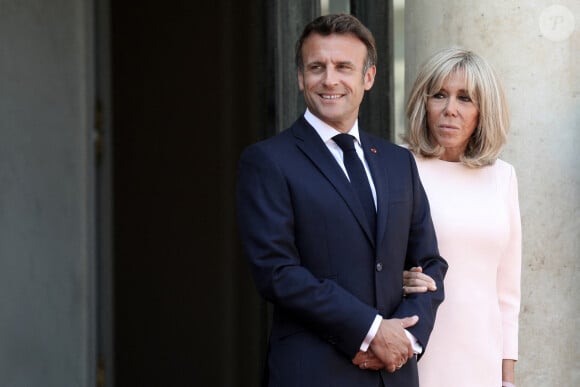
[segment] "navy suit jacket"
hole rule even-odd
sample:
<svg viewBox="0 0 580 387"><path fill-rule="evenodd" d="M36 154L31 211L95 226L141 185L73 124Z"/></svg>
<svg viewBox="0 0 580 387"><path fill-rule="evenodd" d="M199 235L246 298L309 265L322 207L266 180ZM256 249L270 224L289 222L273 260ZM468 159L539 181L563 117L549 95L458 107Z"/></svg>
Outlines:
<svg viewBox="0 0 580 387"><path fill-rule="evenodd" d="M377 192L377 233L372 235L365 220L363 209L345 174L315 130L302 116L288 129L277 135L247 147L240 158L237 188L237 211L240 236L258 290L263 297L273 304L273 318L269 343L266 381L269 386L379 386L381 378L385 386L418 386L416 357L396 372L362 370L351 363L378 312L385 318L419 316L419 322L409 330L426 350L437 308L444 298L443 280L448 265L439 255L427 198L419 178L414 159L409 151L378 137L360 132L361 141ZM437 292L402 297L402 271L414 266L421 266L437 283Z"/></svg>

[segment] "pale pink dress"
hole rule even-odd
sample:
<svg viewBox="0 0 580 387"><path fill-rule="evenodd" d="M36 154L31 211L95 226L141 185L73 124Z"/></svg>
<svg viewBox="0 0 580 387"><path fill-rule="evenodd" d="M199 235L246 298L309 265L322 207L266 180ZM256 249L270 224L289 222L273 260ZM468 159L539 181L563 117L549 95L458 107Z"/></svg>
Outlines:
<svg viewBox="0 0 580 387"><path fill-rule="evenodd" d="M477 169L471 169L459 163L416 157L419 173L429 200L441 256L447 260L449 267L445 280L445 299L439 308L434 329L425 352L418 364L421 387L501 387L501 363L503 358L518 359L518 319L520 304L521 244L521 229L517 180L514 168L503 160L497 160L494 165Z"/></svg>

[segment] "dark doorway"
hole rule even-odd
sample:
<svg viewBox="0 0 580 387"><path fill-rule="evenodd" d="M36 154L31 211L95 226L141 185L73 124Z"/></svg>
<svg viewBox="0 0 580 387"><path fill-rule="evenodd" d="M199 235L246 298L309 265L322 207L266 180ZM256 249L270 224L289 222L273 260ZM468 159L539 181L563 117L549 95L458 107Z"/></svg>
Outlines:
<svg viewBox="0 0 580 387"><path fill-rule="evenodd" d="M147 0L136 3L111 1L111 64L113 128L113 211L114 360L115 386L125 387L136 386L258 386L265 336L265 307L258 297L239 247L235 224L234 191L236 164L241 148L265 135L266 107L262 8L257 2L217 0L202 2L171 0L162 2Z"/></svg>
<svg viewBox="0 0 580 387"><path fill-rule="evenodd" d="M237 159L245 146L284 128L304 109L296 86L292 58L293 45L304 23L320 12L320 3L314 0L279 1L261 0L240 1L216 0L209 2L170 0L163 2L144 0L135 5L125 2L109 2L106 8L106 33L109 61L100 67L107 68L105 103L111 113L109 137L103 142L109 145L111 198L110 223L110 270L102 269L112 284L100 293L112 294L112 319L101 318L101 325L111 331L99 340L108 344L110 354L103 356L105 383L119 387L258 386L265 354L268 326L268 309L256 291L240 248L236 227L234 191ZM361 120L370 131L388 136L391 104L389 26L391 2L351 0L351 10L387 41L378 50L386 62L382 77L362 112Z"/></svg>

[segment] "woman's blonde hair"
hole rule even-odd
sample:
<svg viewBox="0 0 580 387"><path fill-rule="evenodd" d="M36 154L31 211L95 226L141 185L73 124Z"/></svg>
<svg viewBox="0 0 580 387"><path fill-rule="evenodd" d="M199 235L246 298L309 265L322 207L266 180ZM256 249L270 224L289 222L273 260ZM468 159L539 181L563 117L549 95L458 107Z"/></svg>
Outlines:
<svg viewBox="0 0 580 387"><path fill-rule="evenodd" d="M466 166L476 168L494 164L506 142L510 123L509 113L503 87L493 68L485 59L473 52L462 48L453 47L440 50L424 63L411 90L406 108L406 113L409 126L405 140L413 153L427 157L440 157L445 150L436 143L428 128L426 107L427 99L440 91L443 84L450 75L458 71L465 73L467 93L477 106L479 113L479 121L460 160Z"/></svg>

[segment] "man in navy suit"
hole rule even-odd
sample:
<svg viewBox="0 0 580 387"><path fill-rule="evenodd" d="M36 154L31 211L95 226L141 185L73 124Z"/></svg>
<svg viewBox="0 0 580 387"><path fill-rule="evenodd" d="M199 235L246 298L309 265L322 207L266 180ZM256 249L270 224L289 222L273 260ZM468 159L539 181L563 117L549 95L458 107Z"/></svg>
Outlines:
<svg viewBox="0 0 580 387"><path fill-rule="evenodd" d="M287 129L271 138L249 146L240 157L237 191L238 222L242 243L250 264L257 289L265 299L273 304L273 317L264 384L270 386L357 386L418 386L417 359L426 348L438 306L444 299L443 283L448 264L439 255L428 202L419 178L413 157L407 150L359 130L358 113L365 91L372 89L376 71L376 49L372 33L353 16L341 14L319 17L306 26L295 49L299 88L303 92L308 110ZM341 133L348 133L366 173L374 204L372 216L366 215L341 149L333 137ZM402 270L419 266L436 281L437 291L403 297Z"/></svg>

